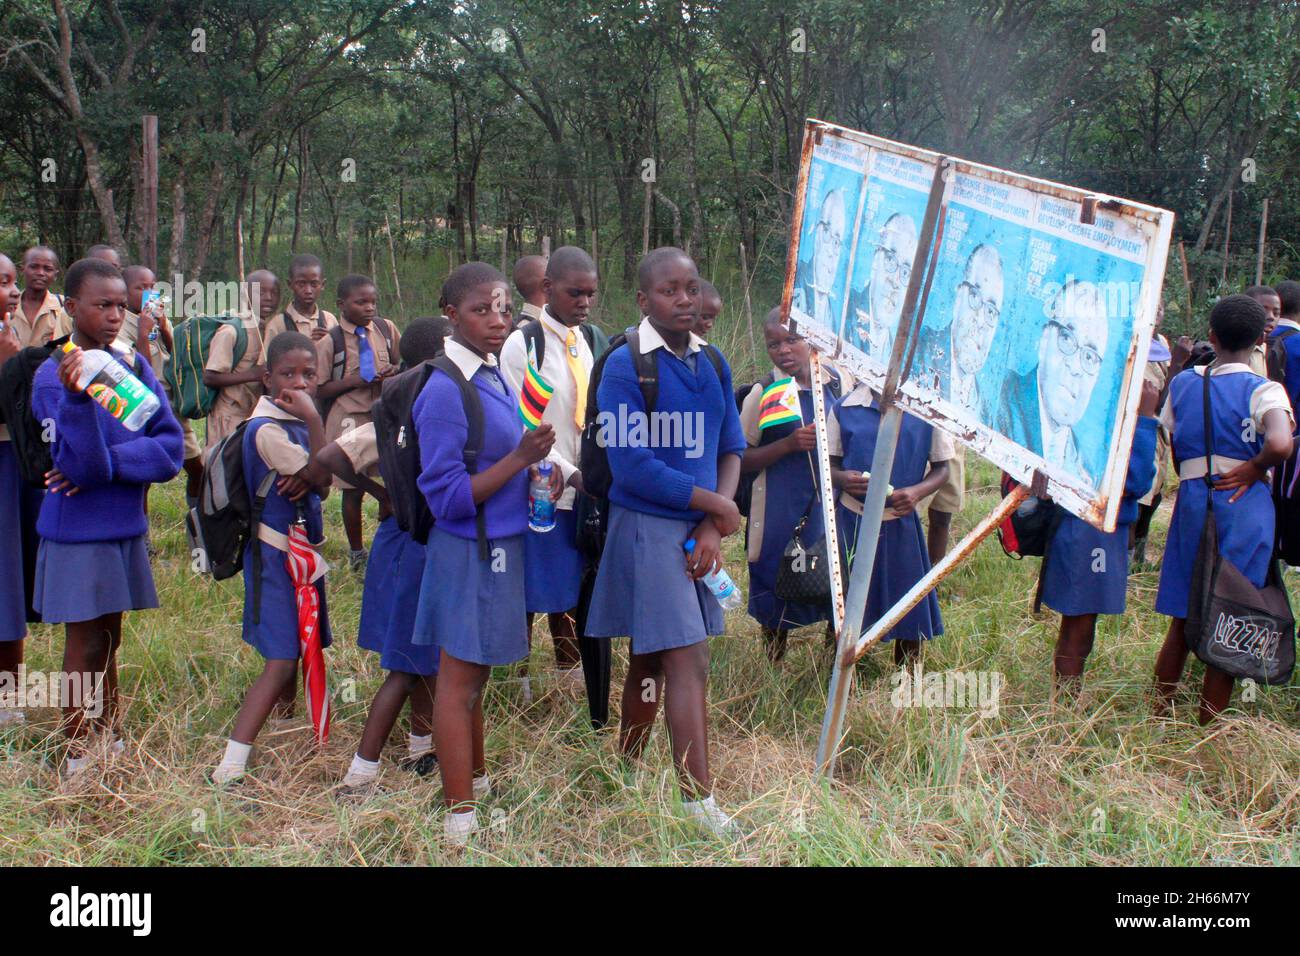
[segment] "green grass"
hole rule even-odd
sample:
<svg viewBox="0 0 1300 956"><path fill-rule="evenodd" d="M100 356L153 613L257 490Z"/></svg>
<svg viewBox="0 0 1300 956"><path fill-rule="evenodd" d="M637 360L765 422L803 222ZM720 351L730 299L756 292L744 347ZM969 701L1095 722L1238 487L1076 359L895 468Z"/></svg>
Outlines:
<svg viewBox="0 0 1300 956"><path fill-rule="evenodd" d="M160 610L128 615L120 667L129 755L74 792L63 792L52 764L61 756L55 710L32 711L28 727L0 733L0 864L423 864L458 861L488 864L1140 864L1171 865L1300 863L1300 696L1296 686L1261 690L1210 729L1194 723L1200 665L1192 665L1174 720L1152 719L1147 689L1167 621L1152 610L1158 573L1144 570L1131 576L1129 615L1103 619L1079 701L1052 702L1051 658L1058 618L1030 612L1038 561L1010 561L990 539L940 589L946 633L925 649L925 670L997 671L1004 685L996 717L965 709L895 709L889 648L873 649L860 668L846 726L846 750L833 783L814 776L813 761L831 667L818 627L797 632L784 666L767 663L755 624L742 613L729 614L727 634L711 640L711 753L718 800L737 816L744 838L730 846L707 840L679 820L671 761L662 724L643 763L628 768L615 757L612 731L591 732L583 703L552 693L550 643L539 625L531 667L538 701L525 708L511 671L499 670L486 695L488 763L497 788L487 809L495 825L464 854L442 848L440 783L411 778L392 764L405 748L404 720L390 740L381 783L391 792L360 808L339 807L331 796L357 744L370 698L384 676L375 657L354 644L362 580L348 571L336 497L327 501L330 611L337 642L328 652L331 685L338 691L332 737L324 754L313 751L304 722L259 737L251 765L255 781L238 792L220 792L205 781L221 754L242 695L260 669L260 658L241 641L242 582L215 582L192 574L183 531L180 481L150 493ZM713 337L737 368L736 381L752 380L765 359L739 320L739 286L731 293L723 280L726 309ZM967 509L954 522L954 542L996 504L996 472L971 456ZM28 643L28 667L55 671L62 660L62 630L38 625ZM621 328L631 298L615 292L605 298L605 327ZM728 566L742 587L747 583L740 535L728 541ZM1148 555L1159 556L1173 495L1158 516ZM615 657L615 697L625 669L625 641ZM374 533L373 503L367 502L366 539Z"/></svg>
<svg viewBox="0 0 1300 956"><path fill-rule="evenodd" d="M354 690L339 701L331 741L323 755L313 752L304 724L259 738L252 765L256 781L238 792L220 792L204 781L221 752L242 693L261 666L239 637L241 582L216 583L191 575L182 528L179 482L151 494L161 610L129 615L121 661L129 754L77 792L63 792L49 762L59 756L55 711L34 711L29 727L0 733L0 862L7 864L427 864L458 860L487 864L1169 864L1298 863L1300 744L1297 687L1264 690L1208 730L1194 724L1195 668L1174 720L1151 719L1147 694L1152 664L1166 622L1152 611L1156 572L1133 574L1128 617L1104 619L1080 700L1053 704L1050 671L1056 616L1030 614L1036 561L1012 562L990 540L944 585L941 595L947 633L926 649L926 669L996 670L1005 680L999 713L991 718L960 709L895 709L888 648L872 651L857 677L839 778L827 784L811 772L830 665L817 628L804 629L781 668L767 664L752 621L730 614L728 634L712 641L711 721L717 797L738 819L745 837L731 846L706 840L681 822L663 728L643 764L630 769L615 759L611 734L589 731L582 703L544 692L526 709L508 672L499 671L487 697L489 766L498 787L488 810L495 825L463 857L440 846L440 784L408 778L390 759L404 746L403 727L393 735L382 781L391 792L360 808L340 808L330 797L357 742L369 699L383 676L375 658L354 645L361 579L342 569L330 575L330 610L338 641L328 653L332 685ZM967 529L994 504L994 473L984 465L972 469L972 494L955 530ZM62 634L53 627L37 627L29 643L28 666L48 670L59 666ZM538 631L532 669L539 692L551 689L549 641ZM346 565L337 505L330 501L328 558L337 569ZM732 539L729 566L744 581L740 542ZM614 681L625 669L620 647Z"/></svg>

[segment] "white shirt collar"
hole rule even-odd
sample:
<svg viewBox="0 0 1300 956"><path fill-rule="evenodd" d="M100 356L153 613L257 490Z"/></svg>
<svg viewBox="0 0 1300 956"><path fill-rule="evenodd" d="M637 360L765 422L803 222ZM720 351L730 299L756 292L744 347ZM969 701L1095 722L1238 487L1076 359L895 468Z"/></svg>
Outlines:
<svg viewBox="0 0 1300 956"><path fill-rule="evenodd" d="M658 348L662 348L674 354L658 331L650 321L648 317L644 317L638 327L641 354L647 354ZM687 350L688 354L694 353L707 344L703 338L692 332L689 335Z"/></svg>
<svg viewBox="0 0 1300 956"><path fill-rule="evenodd" d="M449 337L445 343L444 350L447 357L455 364L467 381L471 379L481 366L495 367L497 363L496 356L491 354L484 358Z"/></svg>
<svg viewBox="0 0 1300 956"><path fill-rule="evenodd" d="M870 407L875 404L875 395L866 383L859 383L841 402L841 407L849 407L853 406Z"/></svg>
<svg viewBox="0 0 1300 956"><path fill-rule="evenodd" d="M520 310L521 314L529 318L540 318L543 312L545 307L539 307L525 301Z"/></svg>
<svg viewBox="0 0 1300 956"><path fill-rule="evenodd" d="M549 311L549 307L543 307L541 312L539 318L543 326L559 337L562 341L566 341L570 328L553 316ZM577 335L577 326L572 329Z"/></svg>
<svg viewBox="0 0 1300 956"><path fill-rule="evenodd" d="M1277 327L1287 327L1300 331L1300 323L1295 320L1287 318L1279 318L1276 324Z"/></svg>
<svg viewBox="0 0 1300 956"><path fill-rule="evenodd" d="M1221 365L1213 366L1211 374L1213 376L1238 372L1246 372L1254 374L1250 366L1244 363L1225 363ZM1211 366L1194 366L1193 371L1197 374L1204 375L1204 369Z"/></svg>
<svg viewBox="0 0 1300 956"><path fill-rule="evenodd" d="M262 417L285 421L300 421L300 419L276 405L270 396L262 395L249 418Z"/></svg>

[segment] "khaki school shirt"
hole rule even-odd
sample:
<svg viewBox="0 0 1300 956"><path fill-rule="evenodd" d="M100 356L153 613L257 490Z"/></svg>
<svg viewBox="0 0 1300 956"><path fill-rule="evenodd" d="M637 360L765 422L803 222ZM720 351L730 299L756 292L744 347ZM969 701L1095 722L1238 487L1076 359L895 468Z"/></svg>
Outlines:
<svg viewBox="0 0 1300 956"><path fill-rule="evenodd" d="M248 344L238 363L234 362L234 350L236 342L236 333L233 326L225 325L219 328L212 338L205 369L223 373L247 371L257 365L262 351L262 340L258 322L250 316L245 316L244 321ZM212 417L227 421L233 420L237 423L249 417L264 389L259 381L220 389L211 412Z"/></svg>
<svg viewBox="0 0 1300 956"><path fill-rule="evenodd" d="M63 337L72 331L72 321L63 308L61 301L55 294L47 290L44 300L35 318L30 321L21 303L12 315L12 325L17 334L21 346L26 347L46 345L51 340Z"/></svg>
<svg viewBox="0 0 1300 956"><path fill-rule="evenodd" d="M276 335L292 329L310 337L319 317L324 322L324 328L328 329L338 324L338 319L331 313L318 307L315 311L308 315L298 312L291 303L285 310L271 317L263 328L263 346L260 362L265 366L267 358L266 351L271 341Z"/></svg>
<svg viewBox="0 0 1300 956"><path fill-rule="evenodd" d="M368 421L371 407L380 395L382 382L377 376L369 386L353 389L339 395L332 404L326 424L326 434L332 441L342 433L341 422L348 417L359 417L356 425ZM377 374L399 363L398 356L389 356L387 340L376 324L381 321L387 323L395 352L399 344L399 336L394 324L388 319L376 319L371 325L368 337L374 355ZM351 375L359 370L359 355L355 324L341 318L338 322L344 333L344 364L339 377ZM331 380L334 350L333 337L327 336L316 342L318 387Z"/></svg>

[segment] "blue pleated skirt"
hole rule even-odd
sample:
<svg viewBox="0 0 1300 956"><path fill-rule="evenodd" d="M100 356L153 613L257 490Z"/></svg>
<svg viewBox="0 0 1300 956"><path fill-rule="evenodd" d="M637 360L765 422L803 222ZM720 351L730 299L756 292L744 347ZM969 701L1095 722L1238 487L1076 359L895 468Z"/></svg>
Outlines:
<svg viewBox="0 0 1300 956"><path fill-rule="evenodd" d="M285 553L259 540L250 542L245 551L244 560L245 600L242 638L268 660L298 660L300 653L297 601L295 590L287 568ZM315 584L320 601L319 625L322 647L328 647L332 641L326 602L326 578L322 577ZM254 571L252 547L261 548L261 588L259 613L255 615L253 579Z"/></svg>
<svg viewBox="0 0 1300 956"><path fill-rule="evenodd" d="M583 571L583 558L576 545L577 518L575 509L557 510L555 528L542 534L531 530L525 532L526 606L528 613L560 613L569 611L577 607Z"/></svg>
<svg viewBox="0 0 1300 956"><path fill-rule="evenodd" d="M372 544L364 589L358 643L362 648L380 653L380 662L383 669L422 676L436 675L438 667L436 648L430 644L416 645L413 638L427 549L398 528L395 519L390 518L382 522Z"/></svg>
<svg viewBox="0 0 1300 956"><path fill-rule="evenodd" d="M22 640L27 634L27 613L26 572L23 556L23 493L25 485L21 478L12 445L9 441L0 441L0 642Z"/></svg>
<svg viewBox="0 0 1300 956"><path fill-rule="evenodd" d="M919 517L914 513L882 523L862 626L864 632L878 620L930 570L927 546ZM882 641L903 640L928 640L943 633L943 625L937 598L933 590L884 637ZM837 506L837 525L847 585L852 566L848 556L855 546L860 517L842 506Z"/></svg>
<svg viewBox="0 0 1300 956"><path fill-rule="evenodd" d="M158 608L159 604L147 552L146 537L142 535L124 540L78 543L63 543L46 540L40 541L36 569L34 601L43 620L50 623L72 623L88 621L105 615L135 610Z"/></svg>
<svg viewBox="0 0 1300 956"><path fill-rule="evenodd" d="M1220 553L1257 587L1264 586L1273 549L1275 522L1275 514L1269 487L1257 482L1236 503L1227 503L1235 490L1215 491L1214 504ZM1207 511L1207 488L1202 480L1180 482L1163 558L1155 608L1158 613L1179 618L1187 617L1190 599L1190 581Z"/></svg>
<svg viewBox="0 0 1300 956"><path fill-rule="evenodd" d="M693 645L725 631L725 616L719 603L702 582L692 580L687 573L683 546L697 522L654 516L612 504L607 535L587 621L587 635L593 637L630 636L633 654L645 654Z"/></svg>
<svg viewBox="0 0 1300 956"><path fill-rule="evenodd" d="M487 665L504 665L527 658L529 652L526 625L524 574L524 534L488 540L489 558L480 560L477 541L451 535L434 525L428 541L412 641L417 646L435 646L461 661Z"/></svg>
<svg viewBox="0 0 1300 956"><path fill-rule="evenodd" d="M1043 579L1042 601L1045 605L1065 616L1092 614L1121 614L1125 612L1128 574L1128 525L1119 525L1114 532L1105 533L1072 515L1065 515L1052 540Z"/></svg>

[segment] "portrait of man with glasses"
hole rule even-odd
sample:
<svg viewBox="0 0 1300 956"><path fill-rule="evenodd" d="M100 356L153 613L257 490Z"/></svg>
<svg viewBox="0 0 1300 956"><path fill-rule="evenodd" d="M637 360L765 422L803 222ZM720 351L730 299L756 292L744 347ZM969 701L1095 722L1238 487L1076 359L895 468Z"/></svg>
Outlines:
<svg viewBox="0 0 1300 956"><path fill-rule="evenodd" d="M912 218L904 213L895 213L887 218L880 230L874 247L860 248L857 261L861 262L863 256L870 254L870 271L867 285L852 297L846 338L883 365L888 366L916 251L918 239L917 228ZM861 267L855 265L855 276Z"/></svg>
<svg viewBox="0 0 1300 956"><path fill-rule="evenodd" d="M1038 342L1038 365L1023 376L1009 376L1003 391L1001 431L1010 439L1040 455L1047 461L1095 485L1096 478L1087 468L1076 428L1086 412L1101 371L1108 338L1108 317L1103 296L1096 285L1071 278L1048 304L1048 319Z"/></svg>
<svg viewBox="0 0 1300 956"><path fill-rule="evenodd" d="M952 319L948 326L940 329L922 328L918 340L916 367L927 370L941 392L953 404L968 411L977 420L991 424L991 403L981 391L978 379L988 360L997 331L1003 303L1004 283L1002 258L993 246L983 242L970 253L954 293Z"/></svg>
<svg viewBox="0 0 1300 956"><path fill-rule="evenodd" d="M813 321L833 331L838 329L844 300L843 290L834 288L846 248L848 225L848 212L844 188L831 188L825 195L820 205L811 234L811 244L806 242L801 245L792 303L792 307L811 317ZM810 246L808 257L804 257L805 246Z"/></svg>

